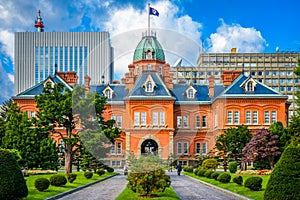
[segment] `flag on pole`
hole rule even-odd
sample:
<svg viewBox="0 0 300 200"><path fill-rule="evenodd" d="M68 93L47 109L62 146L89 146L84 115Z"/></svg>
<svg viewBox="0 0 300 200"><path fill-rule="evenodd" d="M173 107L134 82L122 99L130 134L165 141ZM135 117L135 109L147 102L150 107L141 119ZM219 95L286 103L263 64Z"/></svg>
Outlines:
<svg viewBox="0 0 300 200"><path fill-rule="evenodd" d="M149 7L149 14L152 15L159 16L159 12L155 9L151 7Z"/></svg>

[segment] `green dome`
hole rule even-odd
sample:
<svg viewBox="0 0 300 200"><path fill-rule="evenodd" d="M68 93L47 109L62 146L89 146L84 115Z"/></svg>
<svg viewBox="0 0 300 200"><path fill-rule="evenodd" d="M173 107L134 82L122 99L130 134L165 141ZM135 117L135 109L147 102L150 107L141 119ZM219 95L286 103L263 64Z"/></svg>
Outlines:
<svg viewBox="0 0 300 200"><path fill-rule="evenodd" d="M137 46L135 50L133 58L133 62L135 62L141 60L148 60L146 59L153 60L158 60L164 62L165 62L165 57L164 52L160 44L156 38L157 37L151 36L144 36Z"/></svg>

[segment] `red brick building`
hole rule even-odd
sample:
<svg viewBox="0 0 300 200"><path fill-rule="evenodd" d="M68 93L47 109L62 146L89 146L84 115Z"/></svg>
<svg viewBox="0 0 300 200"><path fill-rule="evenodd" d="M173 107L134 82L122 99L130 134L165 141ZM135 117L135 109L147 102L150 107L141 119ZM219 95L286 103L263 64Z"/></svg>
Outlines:
<svg viewBox="0 0 300 200"><path fill-rule="evenodd" d="M88 85L90 80L86 79L86 87L91 92L97 92L107 97L107 108L104 114L105 119L115 119L117 125L122 131L121 137L116 140L115 145L105 162L115 167L124 165L130 152L138 157L144 154L156 154L164 160L177 159L185 165L191 164L196 157L207 154L214 147L216 137L226 129L243 123L255 132L257 129L266 128L275 121L280 121L287 125L288 111L287 96L281 94L240 71L224 71L222 77L222 84L214 84L214 77L209 77L209 85L173 84L173 75L170 71L170 66L165 60L164 51L155 36L144 36L135 50L132 64L128 65L128 71L122 79L121 83L105 85ZM21 106L22 110L27 111L31 115L36 112L34 96L40 93L46 81L62 82L68 87L73 88L75 75L70 73L56 75L18 95L13 99ZM59 138L55 138L59 144Z"/></svg>

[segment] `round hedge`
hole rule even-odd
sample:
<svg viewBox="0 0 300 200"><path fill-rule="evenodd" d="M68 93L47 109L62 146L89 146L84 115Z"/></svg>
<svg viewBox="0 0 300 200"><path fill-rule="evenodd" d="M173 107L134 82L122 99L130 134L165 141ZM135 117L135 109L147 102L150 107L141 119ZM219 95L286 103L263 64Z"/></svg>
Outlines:
<svg viewBox="0 0 300 200"><path fill-rule="evenodd" d="M104 174L105 174L105 170L101 169L99 169L96 171L96 175L97 174L100 176Z"/></svg>
<svg viewBox="0 0 300 200"><path fill-rule="evenodd" d="M300 183L299 179L300 175L300 145L296 146L290 145L285 149L271 174L269 181L268 181L264 195L265 200L297 199L300 199L300 191L299 193Z"/></svg>
<svg viewBox="0 0 300 200"><path fill-rule="evenodd" d="M230 162L228 168L231 174L232 173L236 173L237 172L237 168L238 166L237 162L233 161L235 162Z"/></svg>
<svg viewBox="0 0 300 200"><path fill-rule="evenodd" d="M46 178L37 178L34 183L35 188L39 191L43 191L49 188L50 184L50 181Z"/></svg>
<svg viewBox="0 0 300 200"><path fill-rule="evenodd" d="M50 178L50 184L53 186L61 186L66 184L67 182L67 180L65 176L64 175L56 174L57 175L52 175Z"/></svg>
<svg viewBox="0 0 300 200"><path fill-rule="evenodd" d="M207 170L204 174L205 177L210 178L211 178L211 176L213 172L212 170Z"/></svg>
<svg viewBox="0 0 300 200"><path fill-rule="evenodd" d="M215 172L211 174L211 178L217 180L218 176L222 173L218 172Z"/></svg>
<svg viewBox="0 0 300 200"><path fill-rule="evenodd" d="M262 186L262 181L264 180L260 177L250 177L247 179L246 180L244 184L244 186L250 189L250 190L257 191L261 190Z"/></svg>
<svg viewBox="0 0 300 200"><path fill-rule="evenodd" d="M243 177L241 176L237 176L233 178L233 182L239 184L237 185L242 185L243 181Z"/></svg>
<svg viewBox="0 0 300 200"><path fill-rule="evenodd" d="M28 189L24 178L20 168L18 164L14 155L8 150L4 149L0 149L0 199L4 200L13 199L19 199L25 197L27 197L28 193Z"/></svg>
<svg viewBox="0 0 300 200"><path fill-rule="evenodd" d="M67 174L68 181L71 183L73 183L76 179L77 175L72 173L68 173L70 174Z"/></svg>
<svg viewBox="0 0 300 200"><path fill-rule="evenodd" d="M107 172L111 172L110 173L114 172L114 168L110 167L108 167L106 168Z"/></svg>
<svg viewBox="0 0 300 200"><path fill-rule="evenodd" d="M90 171L86 172L85 171L84 176L88 179L92 178L93 174L93 172L88 172Z"/></svg>
<svg viewBox="0 0 300 200"><path fill-rule="evenodd" d="M202 164L202 168L207 169L216 169L218 166L218 161L216 159L212 158L204 160Z"/></svg>
<svg viewBox="0 0 300 200"><path fill-rule="evenodd" d="M231 175L228 173L222 173L218 176L217 180L220 182L225 183L229 183L231 179Z"/></svg>

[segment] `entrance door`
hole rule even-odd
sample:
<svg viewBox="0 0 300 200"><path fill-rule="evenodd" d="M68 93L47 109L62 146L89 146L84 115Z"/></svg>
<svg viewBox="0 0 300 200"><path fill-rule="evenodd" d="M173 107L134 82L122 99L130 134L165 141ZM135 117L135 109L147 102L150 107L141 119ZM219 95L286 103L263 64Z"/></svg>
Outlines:
<svg viewBox="0 0 300 200"><path fill-rule="evenodd" d="M146 140L142 143L141 148L141 154L144 155L151 155L149 154L157 155L158 153L158 147L157 143L153 140L151 139L147 139L149 140Z"/></svg>

